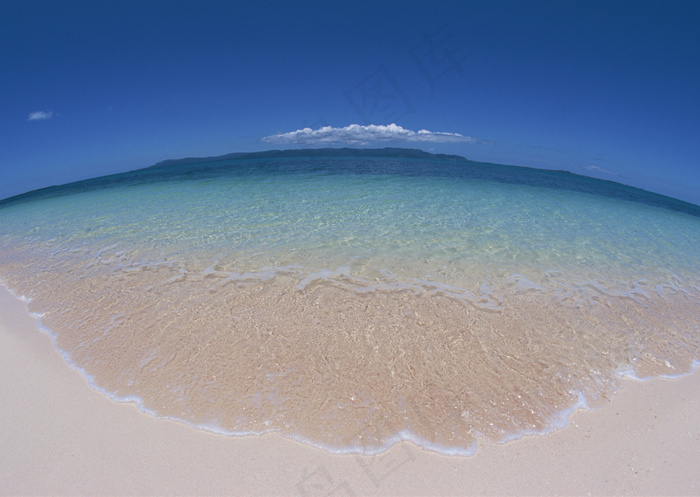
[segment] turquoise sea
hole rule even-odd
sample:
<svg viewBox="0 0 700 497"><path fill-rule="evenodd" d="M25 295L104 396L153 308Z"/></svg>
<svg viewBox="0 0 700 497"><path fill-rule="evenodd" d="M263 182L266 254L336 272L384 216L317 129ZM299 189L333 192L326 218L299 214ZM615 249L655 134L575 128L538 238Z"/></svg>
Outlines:
<svg viewBox="0 0 700 497"><path fill-rule="evenodd" d="M682 375L695 369L700 354L700 207L623 185L568 173L456 160L423 158L299 156L205 161L151 168L41 190L0 202L0 283L25 299L68 362L84 374L93 386L116 400L134 401L143 411L220 433L242 435L274 432L336 452L377 453L404 439L446 454L473 454L479 437L505 440L562 427L574 408L604 405L627 375L641 378Z"/></svg>

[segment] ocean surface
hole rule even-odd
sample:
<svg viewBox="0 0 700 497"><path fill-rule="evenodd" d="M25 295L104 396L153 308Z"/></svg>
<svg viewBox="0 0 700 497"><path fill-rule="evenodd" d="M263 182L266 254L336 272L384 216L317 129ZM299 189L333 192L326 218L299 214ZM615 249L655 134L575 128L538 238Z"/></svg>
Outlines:
<svg viewBox="0 0 700 497"><path fill-rule="evenodd" d="M626 186L572 174L465 161L379 157L285 157L192 163L147 169L46 189L0 202L0 283L25 299L68 362L85 375L93 386L116 400L135 402L143 411L220 433L242 435L274 432L335 452L377 453L404 439L445 454L473 454L479 437L500 441L563 427L573 409L605 405L627 374L640 378L680 375L694 370L700 357L700 207Z"/></svg>

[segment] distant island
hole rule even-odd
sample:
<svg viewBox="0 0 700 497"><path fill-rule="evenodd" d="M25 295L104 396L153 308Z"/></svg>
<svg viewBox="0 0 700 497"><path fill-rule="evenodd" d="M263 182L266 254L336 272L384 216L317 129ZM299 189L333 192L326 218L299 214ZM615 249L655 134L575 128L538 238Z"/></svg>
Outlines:
<svg viewBox="0 0 700 497"><path fill-rule="evenodd" d="M345 147L340 148L297 149L273 150L245 153L231 153L217 156L184 158L180 159L170 159L158 162L149 168L155 168L204 162L211 162L240 159L286 158L301 157L391 157L404 158L435 159L457 161L469 161L460 155L438 154L429 153L419 149L397 148L388 147L379 149L375 148L363 149Z"/></svg>

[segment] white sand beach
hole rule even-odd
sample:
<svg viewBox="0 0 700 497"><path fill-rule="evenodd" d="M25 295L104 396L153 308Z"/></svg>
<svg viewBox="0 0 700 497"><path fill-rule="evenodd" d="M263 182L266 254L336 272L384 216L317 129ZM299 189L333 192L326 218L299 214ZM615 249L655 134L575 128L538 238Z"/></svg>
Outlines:
<svg viewBox="0 0 700 497"><path fill-rule="evenodd" d="M474 457L448 457L429 452L405 442L378 456L335 455L274 435L233 438L203 432L175 422L156 419L139 411L133 404L117 404L91 388L79 373L67 366L48 335L38 330L24 303L0 286L0 495L490 495L700 495L700 373L675 380L626 381L626 386L599 410L574 412L568 427L548 435L529 437L505 444L483 443Z"/></svg>

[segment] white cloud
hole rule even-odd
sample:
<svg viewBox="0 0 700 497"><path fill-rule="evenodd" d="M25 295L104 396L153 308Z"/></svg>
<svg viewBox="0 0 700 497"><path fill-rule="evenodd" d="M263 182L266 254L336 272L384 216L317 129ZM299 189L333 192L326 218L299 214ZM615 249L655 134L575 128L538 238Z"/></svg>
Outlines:
<svg viewBox="0 0 700 497"><path fill-rule="evenodd" d="M597 172L615 176L618 174L598 166L592 165L587 165L589 166L584 166L584 169Z"/></svg>
<svg viewBox="0 0 700 497"><path fill-rule="evenodd" d="M48 120L49 119L53 116L53 112L50 110L46 111L39 111L31 112L28 116L28 121L44 120Z"/></svg>
<svg viewBox="0 0 700 497"><path fill-rule="evenodd" d="M329 126L322 127L316 130L306 128L286 133L279 133L262 138L263 142L281 144L329 144L344 143L352 145L366 145L373 142L384 141L445 143L446 142L463 142L472 143L481 142L481 140L457 133L443 132L433 132L423 129L416 132L402 127L392 123L388 125L369 125L365 126L354 124L340 128L336 128Z"/></svg>

